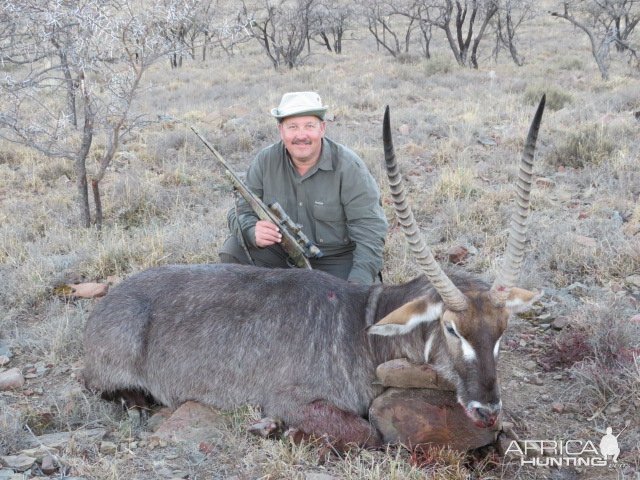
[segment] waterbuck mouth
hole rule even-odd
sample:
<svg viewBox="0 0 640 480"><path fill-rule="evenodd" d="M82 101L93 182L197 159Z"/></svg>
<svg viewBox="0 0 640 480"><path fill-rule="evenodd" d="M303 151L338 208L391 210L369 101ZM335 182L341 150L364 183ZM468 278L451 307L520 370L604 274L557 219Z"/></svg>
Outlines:
<svg viewBox="0 0 640 480"><path fill-rule="evenodd" d="M501 402L496 406L492 405L488 406L475 401L471 401L466 406L460 402L459 402L468 418L473 422L476 427L483 428L488 428L493 427L496 423L501 410Z"/></svg>

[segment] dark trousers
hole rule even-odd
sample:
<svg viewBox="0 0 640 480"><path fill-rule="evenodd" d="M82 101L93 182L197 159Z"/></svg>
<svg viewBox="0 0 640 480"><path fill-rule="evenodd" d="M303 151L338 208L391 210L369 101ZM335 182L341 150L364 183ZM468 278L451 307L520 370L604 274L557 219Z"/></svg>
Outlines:
<svg viewBox="0 0 640 480"><path fill-rule="evenodd" d="M248 258L244 249L241 245L236 236L232 235L227 238L219 252L221 263L253 264L257 266L271 268L289 268L291 265L286 254L280 245L274 245L263 248L258 248L246 245L253 262ZM353 255L351 251L340 255L326 256L319 259L309 259L313 269L317 269L346 280L351 270L353 259Z"/></svg>

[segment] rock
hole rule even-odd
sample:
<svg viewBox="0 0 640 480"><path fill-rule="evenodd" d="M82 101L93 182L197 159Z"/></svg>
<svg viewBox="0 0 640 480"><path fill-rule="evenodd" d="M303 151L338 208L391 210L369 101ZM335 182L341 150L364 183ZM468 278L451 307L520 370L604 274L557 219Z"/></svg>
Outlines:
<svg viewBox="0 0 640 480"><path fill-rule="evenodd" d="M44 362L39 362L33 365L29 365L25 367L25 378L28 379L37 378L43 376L50 369L50 365L45 365Z"/></svg>
<svg viewBox="0 0 640 480"><path fill-rule="evenodd" d="M580 246L586 247L590 249L595 249L597 246L597 242L594 238L581 235L573 234L570 240L574 243Z"/></svg>
<svg viewBox="0 0 640 480"><path fill-rule="evenodd" d="M450 263L458 265L462 264L467 258L469 254L469 250L465 247L460 245L459 246L455 246L448 249L447 252L448 259Z"/></svg>
<svg viewBox="0 0 640 480"><path fill-rule="evenodd" d="M444 390L455 390L455 387L450 384L437 374L437 373L430 365L424 364L415 364L411 363L406 359L394 359L379 365L376 369L376 375L381 384L386 387L409 388L430 388Z"/></svg>
<svg viewBox="0 0 640 480"><path fill-rule="evenodd" d="M60 449L66 446L72 439L77 443L82 442L95 443L101 440L106 434L106 430L101 428L95 428L97 429L80 430L73 432L61 432L41 435L31 439L29 446L33 448L38 448L45 447L55 449Z"/></svg>
<svg viewBox="0 0 640 480"><path fill-rule="evenodd" d="M625 282L630 285L635 287L640 288L640 275L636 274L625 277Z"/></svg>
<svg viewBox="0 0 640 480"><path fill-rule="evenodd" d="M10 358L6 355L0 355L0 366L4 366L8 364L10 362Z"/></svg>
<svg viewBox="0 0 640 480"><path fill-rule="evenodd" d="M56 459L51 455L46 455L42 458L41 467L42 472L48 475L55 473L58 467Z"/></svg>
<svg viewBox="0 0 640 480"><path fill-rule="evenodd" d="M32 457L22 454L17 455L0 456L0 464L8 468L18 472L23 472L29 469L36 461L36 459Z"/></svg>
<svg viewBox="0 0 640 480"><path fill-rule="evenodd" d="M21 388L25 384L25 379L21 372L18 368L12 368L4 372L0 373L0 391L4 391Z"/></svg>
<svg viewBox="0 0 640 480"><path fill-rule="evenodd" d="M513 441L516 441L503 431L499 433L496 443L496 448L497 452L500 457L504 457L509 449Z"/></svg>
<svg viewBox="0 0 640 480"><path fill-rule="evenodd" d="M567 317L558 317L551 323L551 327L555 330L561 330L567 326L568 324L569 326L569 321Z"/></svg>
<svg viewBox="0 0 640 480"><path fill-rule="evenodd" d="M12 356L9 346L4 341L0 340L0 355L5 356L10 359Z"/></svg>
<svg viewBox="0 0 640 480"><path fill-rule="evenodd" d="M99 450L101 454L106 455L114 455L117 451L117 446L115 443L108 441L103 441L100 445Z"/></svg>
<svg viewBox="0 0 640 480"><path fill-rule="evenodd" d="M171 416L161 423L159 427L155 432L152 438L161 441L184 442L198 444L205 441L210 443L222 440L223 432L225 428L224 418L220 412L211 407L192 401L188 401L176 409Z"/></svg>
<svg viewBox="0 0 640 480"><path fill-rule="evenodd" d="M108 292L109 284L87 282L89 283L82 283L74 285L68 285L72 290L71 296L75 298L96 298L104 296Z"/></svg>
<svg viewBox="0 0 640 480"><path fill-rule="evenodd" d="M616 404L614 404L607 407L606 412L610 415L615 417L621 413L622 413L622 409L620 405Z"/></svg>
<svg viewBox="0 0 640 480"><path fill-rule="evenodd" d="M401 135L408 135L410 132L410 128L408 124L403 124L398 127L398 130Z"/></svg>
<svg viewBox="0 0 640 480"><path fill-rule="evenodd" d="M304 480L339 480L338 477L333 476L328 474L315 472L306 472L304 475Z"/></svg>
<svg viewBox="0 0 640 480"><path fill-rule="evenodd" d="M542 177L538 177L535 181L535 185L539 188L543 189L550 188L554 187L556 183L551 179L550 178Z"/></svg>
<svg viewBox="0 0 640 480"><path fill-rule="evenodd" d="M0 480L11 480L14 475L16 475L16 474L13 469L8 469L0 468Z"/></svg>
<svg viewBox="0 0 640 480"><path fill-rule="evenodd" d="M529 383L538 386L542 386L545 384L544 379L542 376L535 374L537 375L533 375L529 380Z"/></svg>
<svg viewBox="0 0 640 480"><path fill-rule="evenodd" d="M165 407L160 409L160 410L156 412L148 419L147 424L147 428L152 431L156 431L160 427L163 422L171 416L173 412L169 408ZM133 408L129 410L134 410Z"/></svg>
<svg viewBox="0 0 640 480"><path fill-rule="evenodd" d="M525 362L524 367L525 369L529 371L533 371L537 369L537 363L533 360L529 360Z"/></svg>
<svg viewBox="0 0 640 480"><path fill-rule="evenodd" d="M558 402L554 402L551 406L551 410L555 413L562 413L565 411L565 407L564 404Z"/></svg>
<svg viewBox="0 0 640 480"><path fill-rule="evenodd" d="M589 287L579 282L575 282L565 288L571 294L577 297L583 296L588 294Z"/></svg>
<svg viewBox="0 0 640 480"><path fill-rule="evenodd" d="M496 146L497 142L493 138L485 136L481 136L477 138L477 142L485 146Z"/></svg>
<svg viewBox="0 0 640 480"><path fill-rule="evenodd" d="M390 443L401 443L408 446L430 443L440 446L448 446L456 450L465 451L494 443L501 425L499 420L492 428L481 428L476 426L457 402L455 392L426 389L404 389L390 388L373 400L369 413L370 422L381 432L384 441Z"/></svg>
<svg viewBox="0 0 640 480"><path fill-rule="evenodd" d="M199 443L198 447L198 451L207 455L213 454L217 449L217 445L204 441L203 441Z"/></svg>

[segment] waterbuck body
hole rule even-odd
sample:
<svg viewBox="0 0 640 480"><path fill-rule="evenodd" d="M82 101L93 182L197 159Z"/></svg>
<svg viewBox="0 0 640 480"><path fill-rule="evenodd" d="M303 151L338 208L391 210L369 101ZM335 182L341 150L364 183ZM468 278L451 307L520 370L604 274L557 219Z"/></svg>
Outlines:
<svg viewBox="0 0 640 480"><path fill-rule="evenodd" d="M462 405L499 405L499 393L495 376L495 349L506 323L507 311L501 312L499 322L492 321L495 316L480 319L475 329L487 330L482 339L471 346L477 359L466 359L455 352L461 349L447 339L446 325L442 321L443 304L435 290L423 276L403 285L367 287L342 281L322 272L297 269L277 270L235 265L169 265L144 271L125 280L96 305L86 324L84 380L89 388L109 393L142 392L171 408L191 399L228 410L243 404L259 405L266 415L277 418L312 435L330 434L337 442L375 445L377 436L360 420L382 388L375 381L375 367L388 360L405 357L422 364L426 357L458 388ZM340 432L331 431L337 426L308 420L309 406L319 401L349 414L340 419ZM488 291L488 285L470 276L452 276L461 289L475 296ZM381 319L393 320L394 315L407 316L406 325L378 323ZM478 345L486 339L488 348Z"/></svg>
<svg viewBox="0 0 640 480"><path fill-rule="evenodd" d="M419 236L411 211L406 203L391 141L388 110L384 122L385 156L396 214L418 264L426 274L405 284L365 286L349 283L319 271L299 269L267 269L236 265L179 265L154 268L129 277L99 302L88 319L84 336L85 356L84 380L89 388L128 399L131 405L141 396L149 396L172 408L189 399L226 409L245 404L260 405L265 415L278 418L307 435L330 438L336 444L377 445L381 439L365 418L371 402L383 389L374 380L377 365L399 357L430 364L457 388L458 401L478 427L493 426L502 407L496 370L500 342L510 313L528 308L538 295L513 286L523 255L534 145L544 105L543 97L530 130L518 178L518 202L501 271L491 286L469 274L444 274Z"/></svg>

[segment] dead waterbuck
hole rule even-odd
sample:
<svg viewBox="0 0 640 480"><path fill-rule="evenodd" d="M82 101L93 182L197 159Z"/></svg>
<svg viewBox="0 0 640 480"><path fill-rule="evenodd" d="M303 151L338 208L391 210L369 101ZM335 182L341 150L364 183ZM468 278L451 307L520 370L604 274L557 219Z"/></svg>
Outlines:
<svg viewBox="0 0 640 480"><path fill-rule="evenodd" d="M404 198L391 144L388 111L384 121L385 154L396 211L417 260L427 274L405 284L366 286L348 283L322 272L298 269L266 269L228 264L167 266L149 269L126 279L97 304L88 319L84 336L85 364L83 375L87 387L111 396L122 396L131 407L150 397L172 408L190 399L225 409L245 404L259 405L266 416L278 418L307 435L329 438L338 446L354 443L367 447L380 444L380 436L365 418L372 400L384 389L375 382L375 367L388 360L405 357L416 363L430 363L457 387L458 399L477 426L493 426L501 406L496 367L500 340L511 312L529 307L536 294L514 287L523 254L534 148L545 99L535 115L526 144L518 182L518 206L500 275L492 286L468 274L444 274L418 236L417 228Z"/></svg>

